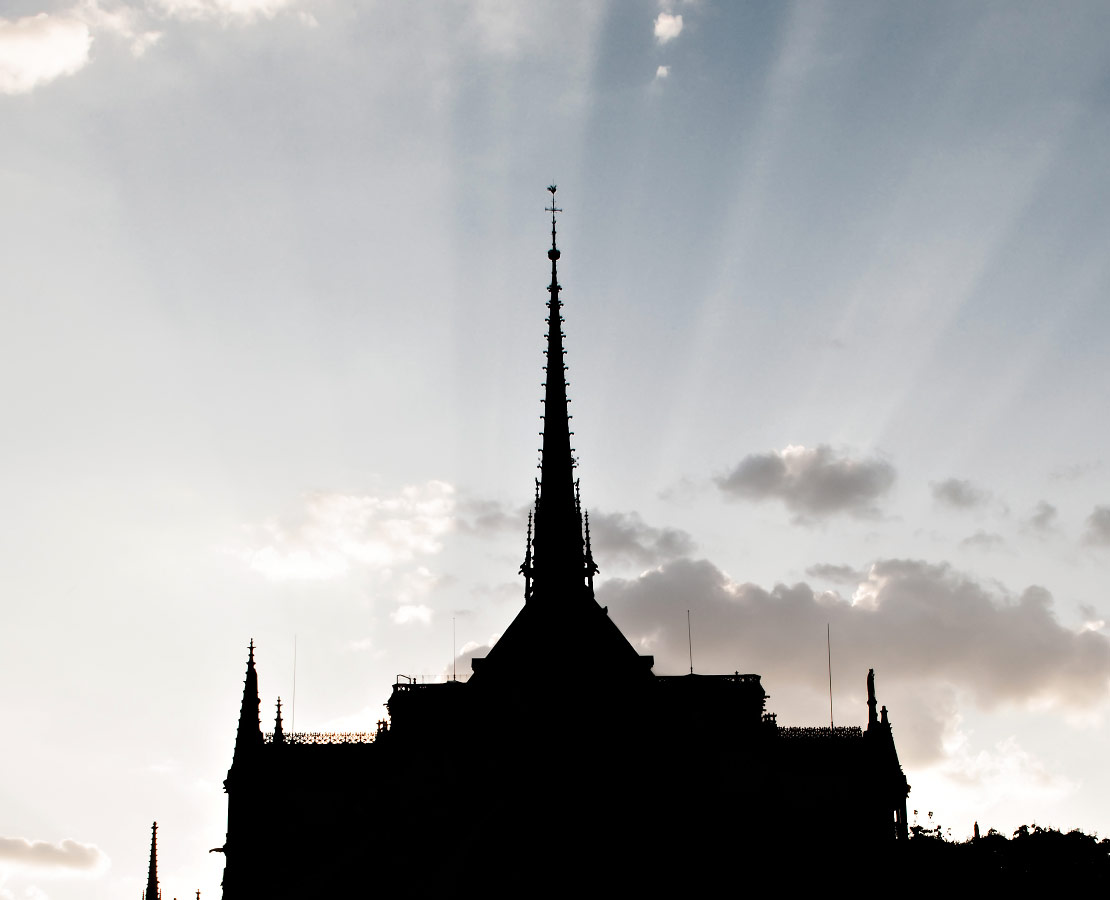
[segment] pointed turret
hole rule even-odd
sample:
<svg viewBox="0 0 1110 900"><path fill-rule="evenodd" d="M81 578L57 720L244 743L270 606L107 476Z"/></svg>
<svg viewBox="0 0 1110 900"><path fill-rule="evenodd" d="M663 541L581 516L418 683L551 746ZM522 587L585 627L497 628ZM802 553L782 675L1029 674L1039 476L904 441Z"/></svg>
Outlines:
<svg viewBox="0 0 1110 900"><path fill-rule="evenodd" d="M281 698L277 697L277 703L275 725L273 739L274 744L285 744L285 737L283 729L282 712L282 707Z"/></svg>
<svg viewBox="0 0 1110 900"><path fill-rule="evenodd" d="M575 494L574 461L570 438L572 434L568 406L562 309L556 264L561 255L556 243L556 213L561 211L554 202L556 186L552 185L547 189L551 193L552 245L547 255L551 263L551 278L548 303L545 395L540 487L535 518L534 557L533 567L535 583L549 600L555 594L584 585L584 560L581 524Z"/></svg>
<svg viewBox="0 0 1110 900"><path fill-rule="evenodd" d="M160 900L160 891L158 886L157 867L157 821L152 824L152 833L149 864L147 885L143 895L143 900Z"/></svg>
<svg viewBox="0 0 1110 900"><path fill-rule="evenodd" d="M263 744L263 737L260 722L260 704L258 690L258 682L254 656L254 645L252 640L249 646L249 653L240 715L233 759L233 766L256 752Z"/></svg>

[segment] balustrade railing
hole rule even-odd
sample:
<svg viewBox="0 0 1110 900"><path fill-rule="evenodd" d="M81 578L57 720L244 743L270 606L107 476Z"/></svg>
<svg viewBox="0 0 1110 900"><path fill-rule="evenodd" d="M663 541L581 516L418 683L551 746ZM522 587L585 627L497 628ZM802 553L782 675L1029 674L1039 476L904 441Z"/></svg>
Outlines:
<svg viewBox="0 0 1110 900"><path fill-rule="evenodd" d="M349 744L368 744L373 743L378 735L378 732L310 732L308 733L288 733L283 735L283 743L291 745L326 745ZM274 733L268 732L263 735L264 744L275 744Z"/></svg>
<svg viewBox="0 0 1110 900"><path fill-rule="evenodd" d="M862 727L856 726L838 726L834 727L812 726L802 726L798 727L778 727L778 733L780 737L788 739L861 739L863 735Z"/></svg>

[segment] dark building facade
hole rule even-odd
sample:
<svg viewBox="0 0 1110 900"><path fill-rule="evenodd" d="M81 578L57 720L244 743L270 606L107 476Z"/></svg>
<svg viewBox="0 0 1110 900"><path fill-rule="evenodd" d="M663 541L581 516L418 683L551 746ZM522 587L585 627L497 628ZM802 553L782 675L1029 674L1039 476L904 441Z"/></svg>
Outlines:
<svg viewBox="0 0 1110 900"><path fill-rule="evenodd" d="M594 563L587 515L582 510L571 450L553 189L542 461L523 565L525 604L486 657L474 660L471 679L421 685L398 679L376 733L353 735L286 735L279 706L273 733L260 728L257 670L251 644L233 761L227 777L228 817L223 888L226 900L261 897L364 896L380 890L395 896L442 896L451 893L521 896L641 892L689 895L695 882L725 882L741 893L766 866L794 866L796 876L818 861L881 859L907 838L905 777L900 767L886 710L877 708L873 673L868 673L867 726L788 728L778 726L758 674L663 675L653 672L653 658L638 653L594 598ZM549 659L549 648L558 643L560 659Z"/></svg>

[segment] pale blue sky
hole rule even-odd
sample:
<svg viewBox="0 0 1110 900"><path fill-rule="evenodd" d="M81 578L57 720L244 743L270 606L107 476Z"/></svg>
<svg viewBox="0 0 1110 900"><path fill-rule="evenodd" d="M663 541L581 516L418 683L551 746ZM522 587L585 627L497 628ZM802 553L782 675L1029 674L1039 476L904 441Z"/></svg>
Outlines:
<svg viewBox="0 0 1110 900"><path fill-rule="evenodd" d="M584 500L597 520L603 592L629 637L656 652L658 672L684 669L685 609L692 608L699 668L761 672L781 722L823 722L824 624L833 623L837 721L862 722L865 670L874 665L912 790L910 808L933 811L958 834L1030 821L1109 832L1110 648L1104 587L1110 568L1107 401L1110 92L1109 9L1103 4L584 2L347 3L336 0L8 0L0 9L0 265L6 325L1 331L0 719L7 724L0 776L0 837L97 846L73 865L18 865L19 845L0 853L0 896L101 899L141 892L150 820L159 819L166 896L218 896L226 801L219 785L229 763L248 639L256 639L266 723L278 693L290 704L294 634L298 641L297 728L372 727L397 672L441 678L451 663L451 618L459 646L488 644L519 608L523 518L535 472L547 274L546 184L558 182L568 358ZM561 635L543 653L557 667Z"/></svg>

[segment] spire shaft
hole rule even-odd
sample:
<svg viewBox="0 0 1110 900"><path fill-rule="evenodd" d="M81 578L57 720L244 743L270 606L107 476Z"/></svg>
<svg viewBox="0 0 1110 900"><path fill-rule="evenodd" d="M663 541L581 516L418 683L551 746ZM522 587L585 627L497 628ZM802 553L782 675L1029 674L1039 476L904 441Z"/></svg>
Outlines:
<svg viewBox="0 0 1110 900"><path fill-rule="evenodd" d="M574 467L566 382L560 292L556 264L561 255L557 247L555 214L560 211L554 202L556 187L547 188L552 195L552 245L548 253L551 264L551 281L549 287L545 390L540 492L536 508L533 569L535 583L545 588L566 587L584 584L584 560L581 525L575 494Z"/></svg>
<svg viewBox="0 0 1110 900"><path fill-rule="evenodd" d="M159 900L160 896L160 892L158 887L157 866L157 821L152 824L152 833L147 885L144 895L144 900Z"/></svg>

